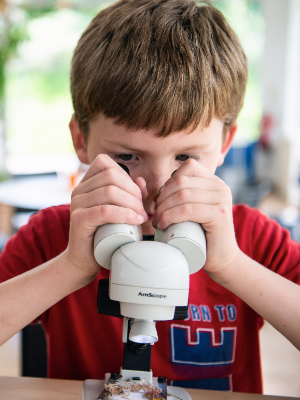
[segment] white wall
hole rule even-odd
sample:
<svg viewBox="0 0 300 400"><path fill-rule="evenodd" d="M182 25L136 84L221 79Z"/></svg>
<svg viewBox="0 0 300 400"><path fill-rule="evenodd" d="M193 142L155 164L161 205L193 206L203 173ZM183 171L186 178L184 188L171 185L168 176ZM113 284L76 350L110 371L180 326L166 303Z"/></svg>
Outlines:
<svg viewBox="0 0 300 400"><path fill-rule="evenodd" d="M270 178L283 198L289 204L298 205L300 199L299 184L298 180L300 172L300 0L262 0L263 4L266 24L265 41L265 48L262 67L263 75L263 97L264 113L272 116L274 123L272 134L272 150L268 155L270 168L260 172L265 177Z"/></svg>

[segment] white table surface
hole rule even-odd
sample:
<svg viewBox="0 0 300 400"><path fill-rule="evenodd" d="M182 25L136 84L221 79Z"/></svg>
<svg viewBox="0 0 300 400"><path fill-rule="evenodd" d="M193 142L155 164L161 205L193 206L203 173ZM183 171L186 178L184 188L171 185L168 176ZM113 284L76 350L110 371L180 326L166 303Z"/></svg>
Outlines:
<svg viewBox="0 0 300 400"><path fill-rule="evenodd" d="M12 207L36 210L56 205L65 204L69 204L71 200L71 187L70 180L64 176L45 175L45 176L17 178L7 180L0 183L0 203L12 206Z"/></svg>

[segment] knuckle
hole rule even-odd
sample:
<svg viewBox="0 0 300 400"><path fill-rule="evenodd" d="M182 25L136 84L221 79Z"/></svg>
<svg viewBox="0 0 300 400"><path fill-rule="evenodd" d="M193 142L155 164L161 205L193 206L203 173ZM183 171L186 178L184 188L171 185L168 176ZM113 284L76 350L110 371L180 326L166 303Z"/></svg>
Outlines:
<svg viewBox="0 0 300 400"><path fill-rule="evenodd" d="M127 222L129 222L136 218L136 213L131 209L125 209L125 218Z"/></svg>
<svg viewBox="0 0 300 400"><path fill-rule="evenodd" d="M190 191L186 189L181 189L183 190L179 190L177 194L178 196L179 201L183 202L187 202L190 198L191 193L190 192Z"/></svg>
<svg viewBox="0 0 300 400"><path fill-rule="evenodd" d="M160 223L162 227L169 225L168 220L168 216L166 212L164 212L161 216L159 220Z"/></svg>
<svg viewBox="0 0 300 400"><path fill-rule="evenodd" d="M221 188L225 188L225 187L229 188L227 184L221 179L215 175L214 177L215 181Z"/></svg>
<svg viewBox="0 0 300 400"><path fill-rule="evenodd" d="M229 196L231 197L232 195L230 187L223 181L222 180L218 178L215 182L216 182L216 189L222 192L223 194L224 195Z"/></svg>
<svg viewBox="0 0 300 400"><path fill-rule="evenodd" d="M108 184L112 184L116 183L118 174L120 172L115 168L109 168L105 170L105 179L107 180Z"/></svg>
<svg viewBox="0 0 300 400"><path fill-rule="evenodd" d="M190 204L183 204L181 207L181 213L183 217L186 217L190 215L192 211L192 208Z"/></svg>
<svg viewBox="0 0 300 400"><path fill-rule="evenodd" d="M227 197L226 198L226 199L231 201L232 199L232 194L230 189L228 185L224 184L223 187L223 196Z"/></svg>
<svg viewBox="0 0 300 400"><path fill-rule="evenodd" d="M77 195L78 189L76 188L78 187L74 188L71 194L71 200L73 200Z"/></svg>
<svg viewBox="0 0 300 400"><path fill-rule="evenodd" d="M231 197L232 195L231 190L229 186L225 184L225 190L227 194Z"/></svg>
<svg viewBox="0 0 300 400"><path fill-rule="evenodd" d="M71 206L72 210L75 210L79 208L79 198L80 196L78 195L74 195L76 196L72 197L71 202Z"/></svg>
<svg viewBox="0 0 300 400"><path fill-rule="evenodd" d="M94 163L99 171L103 171L107 169L110 162L110 157L106 154L98 154L95 159L94 162Z"/></svg>
<svg viewBox="0 0 300 400"><path fill-rule="evenodd" d="M96 166L97 166L100 170L103 162L103 156L105 155L101 154L98 154L95 159L94 162Z"/></svg>
<svg viewBox="0 0 300 400"><path fill-rule="evenodd" d="M108 198L109 199L113 199L116 195L117 189L116 187L112 185L108 185L103 188L104 196Z"/></svg>
<svg viewBox="0 0 300 400"><path fill-rule="evenodd" d="M105 222L108 222L111 217L112 213L112 207L109 205L102 205L100 210L101 214L102 217Z"/></svg>
<svg viewBox="0 0 300 400"><path fill-rule="evenodd" d="M185 184L188 178L188 177L184 175L180 175L180 176L175 177L175 181L177 185L181 188L184 187Z"/></svg>
<svg viewBox="0 0 300 400"><path fill-rule="evenodd" d="M81 224L84 218L84 210L79 208L73 211L71 215L71 219L72 221L76 226Z"/></svg>

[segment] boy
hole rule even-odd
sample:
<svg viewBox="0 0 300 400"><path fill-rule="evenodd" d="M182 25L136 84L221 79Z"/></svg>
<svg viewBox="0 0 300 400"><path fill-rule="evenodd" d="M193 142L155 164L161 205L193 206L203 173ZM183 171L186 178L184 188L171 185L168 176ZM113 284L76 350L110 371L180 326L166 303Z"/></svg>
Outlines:
<svg viewBox="0 0 300 400"><path fill-rule="evenodd" d="M48 344L48 377L76 379L103 378L106 372L118 371L122 363L122 320L97 314L96 299L98 280L108 277L108 271L101 269L93 257L93 236L97 226L106 223L142 224L143 234L154 234L153 225L163 230L173 223L189 220L201 223L206 232L208 258L204 269L213 277L239 268L239 264L250 270L258 262L295 282L299 282L299 248L280 227L256 210L243 206L232 207L230 189L213 174L217 166L221 165L234 137L237 116L242 106L247 77L246 58L238 40L221 13L208 4L197 5L190 0L124 0L99 13L81 37L73 57L71 83L74 112L70 125L74 147L81 162L91 165L84 178L72 194L71 204L41 211L9 242L0 259L0 280L5 282L0 287L1 336L4 340L30 322L40 320L45 328ZM191 277L188 320L159 322L157 326L159 341L153 346L151 367L155 376L165 375L176 386L254 392L262 392L258 332L263 320L240 299L213 281L205 272L201 271ZM130 177L118 165L121 161L130 169Z"/></svg>

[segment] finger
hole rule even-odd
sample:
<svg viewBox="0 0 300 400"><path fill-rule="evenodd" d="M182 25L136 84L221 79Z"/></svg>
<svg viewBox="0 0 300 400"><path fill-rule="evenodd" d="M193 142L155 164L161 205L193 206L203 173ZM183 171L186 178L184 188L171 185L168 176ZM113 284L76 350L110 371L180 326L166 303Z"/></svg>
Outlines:
<svg viewBox="0 0 300 400"><path fill-rule="evenodd" d="M205 190L196 186L195 188L190 188L178 190L164 201L157 207L155 215L156 223L160 220L162 214L169 209L177 207L184 204L201 204L214 205L219 204L220 200L220 192L216 190ZM189 221L191 218L195 218L195 215L191 215Z"/></svg>
<svg viewBox="0 0 300 400"><path fill-rule="evenodd" d="M121 167L111 158L106 154L99 154L95 159L91 165L83 178L81 182L84 182L94 176L106 170L107 169L111 168L115 168L121 172L128 177L128 175L125 170Z"/></svg>
<svg viewBox="0 0 300 400"><path fill-rule="evenodd" d="M143 177L139 177L135 179L134 182L140 189L141 190L142 198L144 201L148 196L148 192L145 179Z"/></svg>
<svg viewBox="0 0 300 400"><path fill-rule="evenodd" d="M72 211L78 208L89 208L94 207L100 205L114 205L120 207L129 208L141 215L145 214L144 213L144 208L142 202L134 196L127 192L113 185L109 185L92 191L92 192L80 194L76 196L72 199L71 206Z"/></svg>
<svg viewBox="0 0 300 400"><path fill-rule="evenodd" d="M201 164L196 161L192 159L189 159L183 163L177 170L173 172L172 176L168 179L160 190L157 199L157 201L164 191L165 192L166 188L177 180L178 183L182 184L184 180L184 177L191 177L189 178L196 177L206 179L214 181L218 181L220 179L214 175L214 174Z"/></svg>
<svg viewBox="0 0 300 400"><path fill-rule="evenodd" d="M175 176L170 180L168 185L164 187L160 190L159 195L156 201L157 208L171 196L173 196L176 192L180 191L196 189L201 189L207 191L217 191L221 190L222 185L219 181L212 179L184 176L186 175Z"/></svg>
<svg viewBox="0 0 300 400"><path fill-rule="evenodd" d="M136 185L123 169L116 164L118 168L108 168L97 174L92 176L87 180L83 181L73 190L72 194L72 198L80 194L92 192L92 191L102 187L111 186L109 185L115 186L129 193L134 196L142 202L142 196L140 188Z"/></svg>
<svg viewBox="0 0 300 400"><path fill-rule="evenodd" d="M137 213L131 209L116 206L112 205L102 205L89 208L80 208L75 210L71 215L71 224L74 229L84 232L87 237L93 235L98 226L108 223L121 223L135 225L139 225L145 222L145 218Z"/></svg>
<svg viewBox="0 0 300 400"><path fill-rule="evenodd" d="M177 177L182 176L196 177L200 177L208 179L215 179L216 177L215 175L204 166L195 160L191 158L187 160L186 160L178 169L174 171L168 181L166 181L165 185L167 186L171 181Z"/></svg>
<svg viewBox="0 0 300 400"><path fill-rule="evenodd" d="M217 225L221 218L223 219L225 214L231 214L226 211L226 206L214 205L210 205L193 203L191 204L183 204L167 210L162 214L159 222L157 222L157 228L161 230L165 230L172 224L187 221L191 221L196 222L202 224L205 231L209 232Z"/></svg>
<svg viewBox="0 0 300 400"><path fill-rule="evenodd" d="M173 173L171 178L177 177L181 175L183 175L193 177L200 177L210 179L214 179L215 177L216 176L203 165L195 160L191 158L187 160Z"/></svg>

